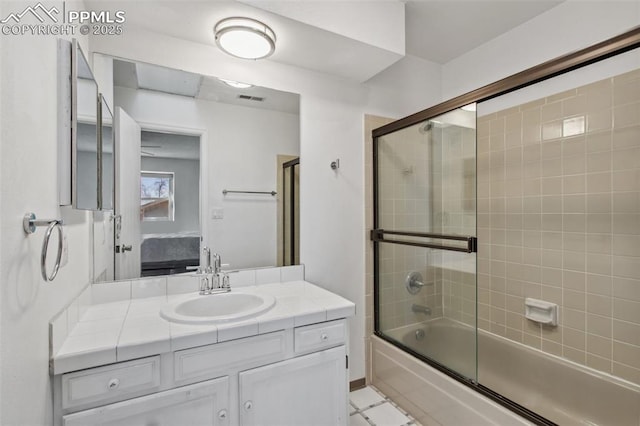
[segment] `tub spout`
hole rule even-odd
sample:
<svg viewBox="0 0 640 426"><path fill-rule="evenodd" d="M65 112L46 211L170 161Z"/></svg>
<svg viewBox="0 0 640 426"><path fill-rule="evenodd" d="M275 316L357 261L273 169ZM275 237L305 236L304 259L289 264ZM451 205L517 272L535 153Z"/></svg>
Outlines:
<svg viewBox="0 0 640 426"><path fill-rule="evenodd" d="M429 307L417 304L412 304L411 310L415 313L422 313L426 315L430 315L431 314L431 310Z"/></svg>

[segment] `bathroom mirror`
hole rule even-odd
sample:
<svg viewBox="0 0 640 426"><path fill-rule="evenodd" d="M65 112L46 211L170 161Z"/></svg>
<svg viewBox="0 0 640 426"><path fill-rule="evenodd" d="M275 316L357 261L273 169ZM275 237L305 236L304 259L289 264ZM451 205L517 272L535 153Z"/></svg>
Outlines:
<svg viewBox="0 0 640 426"><path fill-rule="evenodd" d="M138 220L139 234L118 236L128 251L114 254L123 258L140 250L140 274L145 276L185 272L199 265L204 245L219 254L226 270L284 265L283 252L289 248L282 246L293 240L295 248L299 247L298 235L289 235L291 215L283 213L283 205L299 207L297 199L284 201L284 189L283 164L299 157L299 95L157 66L139 62L113 58L114 108L121 108L140 128L134 143L118 135L120 129L116 128L116 150L122 154L120 144L135 143L139 145L139 164L134 176L138 176L139 182L127 182L125 187L136 188L139 205L136 217L121 215L117 205L114 213L121 223L120 229L128 229L125 221ZM132 165L122 164L116 155L116 171ZM130 273L121 277L116 270L116 279L133 278ZM115 178L116 191L124 185Z"/></svg>
<svg viewBox="0 0 640 426"><path fill-rule="evenodd" d="M98 130L98 86L86 58L77 42L73 39L71 54L71 103L71 156L72 160L71 187L71 203L74 208L84 210L99 210L101 201L99 172L101 167L100 162Z"/></svg>

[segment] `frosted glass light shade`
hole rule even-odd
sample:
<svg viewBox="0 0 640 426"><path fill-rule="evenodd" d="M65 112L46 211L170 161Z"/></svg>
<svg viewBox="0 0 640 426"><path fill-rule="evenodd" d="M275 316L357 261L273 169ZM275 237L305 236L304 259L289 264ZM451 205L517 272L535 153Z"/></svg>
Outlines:
<svg viewBox="0 0 640 426"><path fill-rule="evenodd" d="M276 37L274 31L265 24L259 21L248 18L235 17L221 20L215 25L214 30L216 44L225 52L236 57L246 59L261 59L270 56L275 50Z"/></svg>

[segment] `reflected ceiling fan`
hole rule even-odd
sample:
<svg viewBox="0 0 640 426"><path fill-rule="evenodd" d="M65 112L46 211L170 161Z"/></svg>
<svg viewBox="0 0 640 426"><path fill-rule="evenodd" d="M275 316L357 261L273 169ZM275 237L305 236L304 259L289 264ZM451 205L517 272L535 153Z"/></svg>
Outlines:
<svg viewBox="0 0 640 426"><path fill-rule="evenodd" d="M145 149L160 149L163 147L160 145L141 145L141 154L144 154L150 156L154 156L157 154L153 154L155 153L148 151L143 150Z"/></svg>

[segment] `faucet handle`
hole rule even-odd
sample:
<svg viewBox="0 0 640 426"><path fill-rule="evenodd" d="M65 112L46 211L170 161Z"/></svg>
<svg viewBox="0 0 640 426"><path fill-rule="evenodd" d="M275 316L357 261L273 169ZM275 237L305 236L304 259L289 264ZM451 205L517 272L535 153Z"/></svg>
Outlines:
<svg viewBox="0 0 640 426"><path fill-rule="evenodd" d="M202 295L206 294L209 290L210 292L209 285L209 278L206 276L205 276L200 279L200 283L199 294Z"/></svg>
<svg viewBox="0 0 640 426"><path fill-rule="evenodd" d="M230 278L228 274L223 272L223 276L221 288L230 290Z"/></svg>

